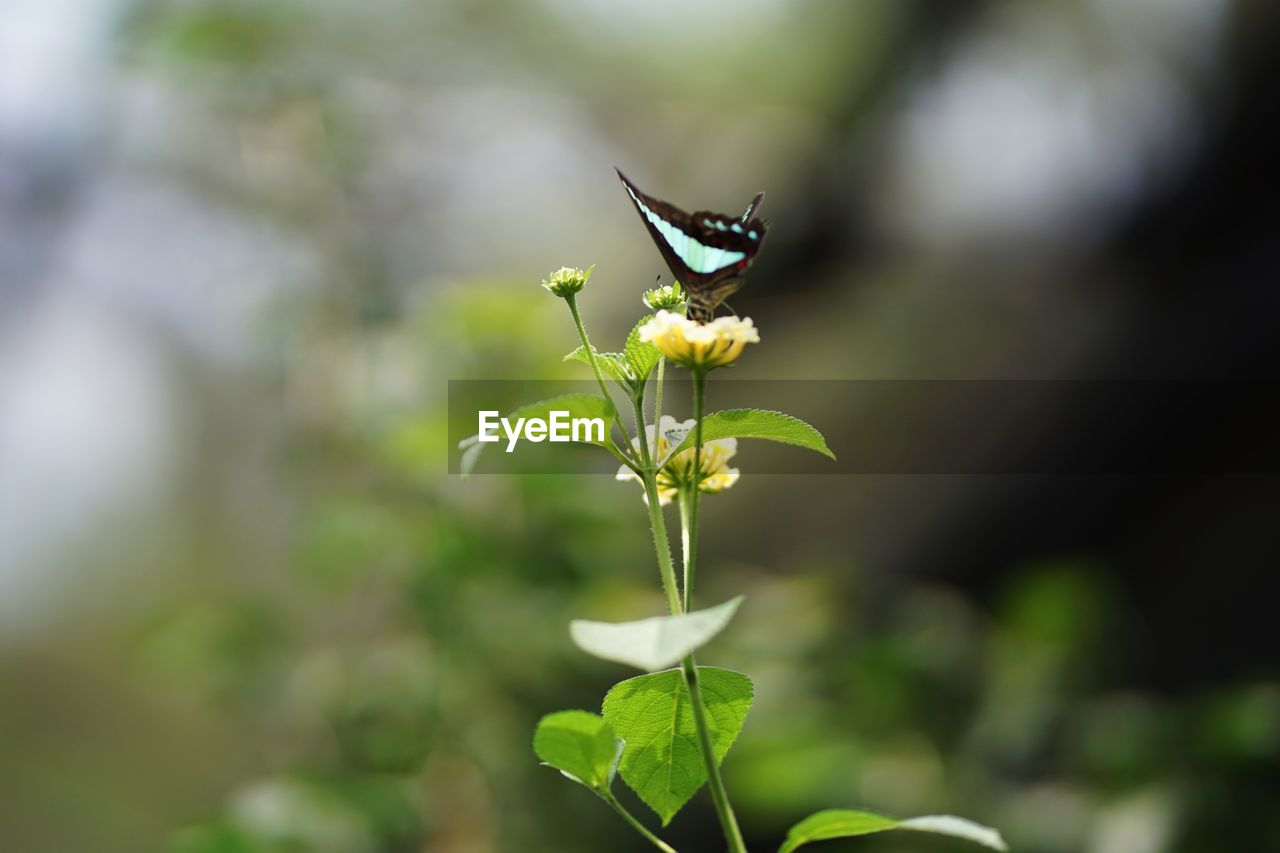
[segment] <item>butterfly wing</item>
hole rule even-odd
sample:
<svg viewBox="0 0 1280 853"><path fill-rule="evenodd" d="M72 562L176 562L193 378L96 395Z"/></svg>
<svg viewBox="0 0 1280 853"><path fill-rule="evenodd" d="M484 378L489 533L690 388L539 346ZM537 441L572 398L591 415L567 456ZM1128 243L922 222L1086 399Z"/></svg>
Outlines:
<svg viewBox="0 0 1280 853"><path fill-rule="evenodd" d="M699 211L692 214L694 225L700 229L698 240L705 245L722 247L726 254L722 257L711 256L712 264L727 259L728 263L701 277L689 289L689 316L701 322L709 322L713 317L716 308L742 285L745 272L754 259L762 242L767 228L761 219L740 220L710 211Z"/></svg>
<svg viewBox="0 0 1280 853"><path fill-rule="evenodd" d="M753 260L766 232L764 223L757 219L743 221L710 211L700 211L690 214L670 204L643 193L618 169L618 174L642 219L676 279L684 285L695 302L705 303L731 279L736 279ZM712 308L737 287L736 283L710 304ZM759 195L748 211L752 213L759 202Z"/></svg>
<svg viewBox="0 0 1280 853"><path fill-rule="evenodd" d="M742 224L747 224L753 219L766 194L762 191L757 193L741 218Z"/></svg>

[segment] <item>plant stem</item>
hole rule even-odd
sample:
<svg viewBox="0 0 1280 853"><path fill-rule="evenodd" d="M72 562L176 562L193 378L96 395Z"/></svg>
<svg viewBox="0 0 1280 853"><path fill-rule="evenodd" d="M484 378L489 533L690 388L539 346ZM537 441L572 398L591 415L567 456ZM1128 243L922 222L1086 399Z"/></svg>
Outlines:
<svg viewBox="0 0 1280 853"><path fill-rule="evenodd" d="M659 564L660 573L670 612L675 616L683 611L665 521L657 489L656 468L651 458L643 418L643 406L641 397L634 397L632 401L640 438L641 469L639 473L643 483L650 519L652 533ZM657 448L657 435L655 426L655 451Z"/></svg>
<svg viewBox="0 0 1280 853"><path fill-rule="evenodd" d="M708 782L716 812L731 853L748 853L727 794L715 755L709 729L706 710L702 699L694 656L690 653L681 664L697 731L700 748L708 774Z"/></svg>
<svg viewBox="0 0 1280 853"><path fill-rule="evenodd" d="M731 853L748 853L731 806L715 756L705 706L702 699L694 656L690 653L682 662L682 673L685 681L715 809ZM655 469L647 466L641 473L644 484L656 552L671 615L678 615L685 610L676 587L675 575L664 518L658 499ZM696 540L696 510L691 520L684 510L685 506L697 506L681 494L682 536L686 574L685 600L692 603L692 565ZM695 373L695 463L700 462L701 444L701 428L704 373ZM696 502L696 480L692 500ZM656 394L661 395L661 379Z"/></svg>
<svg viewBox="0 0 1280 853"><path fill-rule="evenodd" d="M576 294L570 294L564 298L570 310L577 330L592 369L604 398L614 405L602 372L598 364L576 304ZM624 440L624 447L630 446L631 441L624 424L619 417L616 422ZM624 463L633 468L635 467L630 461L623 459Z"/></svg>
<svg viewBox="0 0 1280 853"><path fill-rule="evenodd" d="M693 373L693 399L695 423L694 438L693 482L687 489L687 500L682 493L682 539L684 562L684 606L687 611L693 610L696 574L696 561L698 538L698 519L700 484L702 478L701 463L702 443L702 426L706 372L699 370Z"/></svg>
<svg viewBox="0 0 1280 853"><path fill-rule="evenodd" d="M746 847L727 794L714 751L699 683L695 658L692 653L684 659L682 667L714 806L731 853L746 853ZM700 369L693 372L694 434L694 461L692 482L683 488L680 495L684 571L684 605L687 611L693 609L697 542L699 489L701 478L702 427L706 373Z"/></svg>
<svg viewBox="0 0 1280 853"><path fill-rule="evenodd" d="M678 853L675 849L664 842L650 831L619 802L609 790L601 791L601 795L625 821L660 850L666 853Z"/></svg>
<svg viewBox="0 0 1280 853"><path fill-rule="evenodd" d="M663 386L665 362L665 356L660 356L658 360L657 367L655 389L654 423L656 428L660 425L663 405Z"/></svg>
<svg viewBox="0 0 1280 853"><path fill-rule="evenodd" d="M640 460L643 470L656 472L656 460L652 458L647 431L645 427L643 411L643 400L641 396L632 397L633 413L635 420L638 439ZM657 453L659 440L655 423L655 429L652 453Z"/></svg>
<svg viewBox="0 0 1280 853"><path fill-rule="evenodd" d="M682 550L684 607L686 611L692 610L693 604L692 583L693 579L691 569L693 562L691 558L696 546L696 538L693 532L696 520L691 513L691 509L696 497L691 497L688 485L681 485L678 495L678 501L681 523L681 544Z"/></svg>
<svg viewBox="0 0 1280 853"><path fill-rule="evenodd" d="M642 476L649 510L651 527L663 585L672 615L681 613L681 602L665 523L657 491L655 468L649 450L643 414L643 395L634 395L632 400L639 446L640 468L622 454L614 453L626 464ZM581 319L574 294L570 294L566 299L578 333L603 396L612 405L612 398ZM637 819L607 789L601 792L602 798L633 828L663 853L678 853L675 849L656 836ZM662 358L659 364L656 408L660 414L662 387ZM616 421L627 446L631 441L624 423L619 417ZM655 451L657 438L657 427L660 415L655 413Z"/></svg>
<svg viewBox="0 0 1280 853"><path fill-rule="evenodd" d="M666 594L670 613L678 616L683 611L664 518L656 485L656 473L649 468L641 472L650 519L652 533L664 590Z"/></svg>

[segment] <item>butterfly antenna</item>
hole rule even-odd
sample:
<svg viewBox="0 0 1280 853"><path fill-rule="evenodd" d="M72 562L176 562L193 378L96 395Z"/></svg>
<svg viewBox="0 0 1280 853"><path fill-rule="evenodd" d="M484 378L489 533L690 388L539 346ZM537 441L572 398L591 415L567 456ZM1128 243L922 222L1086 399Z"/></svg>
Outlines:
<svg viewBox="0 0 1280 853"><path fill-rule="evenodd" d="M743 215L741 220L744 224L748 222L754 217L764 198L765 194L763 191L756 194L746 211Z"/></svg>

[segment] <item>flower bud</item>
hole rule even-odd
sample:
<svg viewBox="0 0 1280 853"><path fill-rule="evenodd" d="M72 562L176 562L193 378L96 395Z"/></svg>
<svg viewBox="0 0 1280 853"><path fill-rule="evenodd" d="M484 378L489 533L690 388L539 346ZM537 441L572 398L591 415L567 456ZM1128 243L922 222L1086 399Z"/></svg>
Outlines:
<svg viewBox="0 0 1280 853"><path fill-rule="evenodd" d="M685 303L685 295L678 281L672 284L645 291L643 295L643 301L646 307L656 311L661 310L677 311L682 310Z"/></svg>
<svg viewBox="0 0 1280 853"><path fill-rule="evenodd" d="M589 279L594 269L594 265L585 271L578 268L563 267L553 273L546 279L541 282L542 286L550 292L559 297L566 298L582 290Z"/></svg>

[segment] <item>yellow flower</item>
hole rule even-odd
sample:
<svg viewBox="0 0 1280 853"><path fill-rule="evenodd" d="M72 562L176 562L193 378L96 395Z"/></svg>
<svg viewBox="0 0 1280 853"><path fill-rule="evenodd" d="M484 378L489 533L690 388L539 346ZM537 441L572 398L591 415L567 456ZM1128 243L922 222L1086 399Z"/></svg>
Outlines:
<svg viewBox="0 0 1280 853"><path fill-rule="evenodd" d="M564 298L572 295L582 290L594 270L594 265L584 271L577 268L563 267L553 273L541 283L543 287L555 295Z"/></svg>
<svg viewBox="0 0 1280 853"><path fill-rule="evenodd" d="M655 443L655 430L653 425L646 425L646 437L652 458L663 460L657 475L657 487L660 504L665 506L671 502L681 488L694 482L694 449L691 447L671 457L671 452L696 426L693 419L680 423L670 416L663 415L660 433ZM739 470L728 467L727 463L736 453L736 438L728 438L704 442L699 459L701 474L698 478L699 488L703 493L717 493L734 485L740 477ZM628 467L621 466L615 478L620 481L634 480L641 482L640 477ZM633 447L638 453L640 446L638 438L632 440Z"/></svg>
<svg viewBox="0 0 1280 853"><path fill-rule="evenodd" d="M662 309L638 331L640 340L652 343L666 356L675 362L691 369L705 370L730 364L738 358L747 343L759 343L759 336L751 318L721 317L704 324Z"/></svg>

